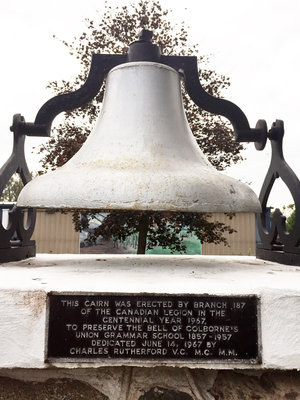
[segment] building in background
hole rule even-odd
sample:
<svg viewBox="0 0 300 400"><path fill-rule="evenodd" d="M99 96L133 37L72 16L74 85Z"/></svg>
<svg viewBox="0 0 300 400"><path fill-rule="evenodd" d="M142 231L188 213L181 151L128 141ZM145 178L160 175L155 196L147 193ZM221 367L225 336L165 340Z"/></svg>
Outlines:
<svg viewBox="0 0 300 400"><path fill-rule="evenodd" d="M137 238L134 236L121 243L113 240L107 241L103 240L99 240L96 245L88 246L84 241L87 236L84 232L80 233L75 231L72 219L72 214L45 210L37 210L37 218L35 230L32 239L36 240L37 248L37 253L75 254L82 253L103 253L119 254L126 253L135 253L137 245ZM256 242L255 231L255 217L254 213L238 213L231 219L226 215L222 213L214 213L211 220L221 222L232 227L236 232L231 234L225 233L229 246L221 244L202 243L195 237L187 235L186 239L187 249L187 254L220 255L255 255ZM170 254L167 249L155 248L147 252L147 254ZM8 206L4 212L8 212Z"/></svg>

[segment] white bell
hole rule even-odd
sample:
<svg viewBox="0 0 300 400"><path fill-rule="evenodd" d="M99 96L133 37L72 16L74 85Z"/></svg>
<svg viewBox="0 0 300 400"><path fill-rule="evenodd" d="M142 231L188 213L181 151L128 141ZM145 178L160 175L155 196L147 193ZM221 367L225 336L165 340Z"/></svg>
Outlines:
<svg viewBox="0 0 300 400"><path fill-rule="evenodd" d="M106 84L106 92L100 116L94 129L78 153L63 166L54 171L38 177L24 187L18 199L18 206L48 208L77 208L111 210L143 210L201 212L260 212L260 206L257 196L248 186L215 170L207 160L199 148L186 120L182 101L179 75L174 69L158 63L148 62L132 62L117 66L108 73Z"/></svg>

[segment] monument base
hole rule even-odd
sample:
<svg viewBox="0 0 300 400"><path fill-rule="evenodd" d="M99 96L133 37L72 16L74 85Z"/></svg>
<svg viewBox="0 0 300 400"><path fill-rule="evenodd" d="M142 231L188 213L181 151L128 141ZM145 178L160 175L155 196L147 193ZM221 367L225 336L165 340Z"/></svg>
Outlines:
<svg viewBox="0 0 300 400"><path fill-rule="evenodd" d="M206 400L240 398L239 393L243 393L243 398L280 399L296 399L300 390L300 374L292 370L300 370L300 266L286 266L249 257L183 256L39 255L35 258L2 264L0 270L0 395L12 398L32 399L53 396L57 399L137 399L142 400L163 399ZM251 346L246 347L247 331ZM49 342L53 331L56 340ZM52 300L58 301L58 306L51 305ZM144 356L139 358L140 348ZM123 355L118 357L121 348Z"/></svg>
<svg viewBox="0 0 300 400"><path fill-rule="evenodd" d="M0 395L3 399L18 400L39 400L43 399L56 400L155 400L251 400L255 399L264 400L298 400L300 391L300 373L295 371L263 370L258 371L240 370L211 370L163 367L146 368L140 367L111 367L113 368L77 369L23 370L0 370Z"/></svg>

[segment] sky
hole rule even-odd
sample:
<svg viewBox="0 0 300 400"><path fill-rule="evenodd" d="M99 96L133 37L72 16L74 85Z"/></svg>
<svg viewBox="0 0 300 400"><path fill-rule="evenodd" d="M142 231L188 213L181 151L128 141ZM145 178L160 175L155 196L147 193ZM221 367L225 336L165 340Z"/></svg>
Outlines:
<svg viewBox="0 0 300 400"><path fill-rule="evenodd" d="M269 129L276 118L285 122L284 152L285 158L299 178L300 174L300 140L298 122L300 107L299 97L300 87L300 0L212 0L208 1L198 0L160 0L163 6L171 9L174 22L184 21L188 27L190 42L197 43L201 54L210 55L210 67L230 78L231 86L223 96L235 103L244 111L253 129L258 119L266 119ZM68 41L81 34L85 27L84 18L98 19L104 8L104 0L0 0L0 27L2 58L0 66L1 91L0 102L0 166L4 163L11 153L12 145L12 134L9 130L12 120L13 114L21 113L27 122L33 122L40 107L54 95L45 87L49 81L62 79L71 81L80 71L80 63L69 54L63 44L52 36ZM244 154L245 161L228 169L227 174L250 184L258 195L269 165L271 153L269 143L262 152L256 151L253 144L249 144ZM292 202L289 192L279 178L274 185L268 204L275 207L281 207ZM26 138L26 155L30 170L39 170L37 147L48 139L34 138ZM124 0L107 0L111 6L132 3Z"/></svg>

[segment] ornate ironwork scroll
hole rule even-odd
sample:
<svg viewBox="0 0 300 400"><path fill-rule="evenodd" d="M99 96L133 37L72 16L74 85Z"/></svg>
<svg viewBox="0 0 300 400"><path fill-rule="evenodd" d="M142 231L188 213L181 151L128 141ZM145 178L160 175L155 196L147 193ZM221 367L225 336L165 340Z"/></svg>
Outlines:
<svg viewBox="0 0 300 400"><path fill-rule="evenodd" d="M35 241L30 240L35 226L36 212L34 209L28 209L26 218L24 209L14 206L8 213L8 223L7 227L3 227L3 213L1 213L0 228L0 262L15 261L35 256L36 250L35 245ZM11 128L14 134L14 138L12 154L0 170L0 195L1 195L9 180L15 172L19 174L24 185L25 185L32 179L25 159L24 150L25 135L18 130L19 123L23 122L23 118L19 113L13 116L13 124ZM27 219L26 224L25 219Z"/></svg>
<svg viewBox="0 0 300 400"><path fill-rule="evenodd" d="M269 132L268 137L271 142L272 154L270 165L261 190L259 198L262 208L262 213L258 215L257 222L258 229L261 241L257 246L256 256L259 258L291 265L300 265L300 182L296 175L286 162L283 155L282 145L284 133L284 126L282 120L276 120ZM280 177L290 191L294 201L295 207L295 218L291 233L287 231L285 221L287 220L282 214L280 210L276 209L270 219L270 229L267 228L267 202L275 180ZM262 150L264 146L255 145L258 150ZM265 121L259 121L259 124L265 124Z"/></svg>

